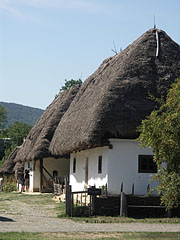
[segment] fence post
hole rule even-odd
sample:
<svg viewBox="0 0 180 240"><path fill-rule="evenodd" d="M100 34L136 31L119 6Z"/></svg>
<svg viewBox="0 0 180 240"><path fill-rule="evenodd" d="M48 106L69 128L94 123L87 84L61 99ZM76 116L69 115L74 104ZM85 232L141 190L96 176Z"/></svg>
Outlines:
<svg viewBox="0 0 180 240"><path fill-rule="evenodd" d="M147 187L147 196L151 195L150 194L150 184L148 184Z"/></svg>
<svg viewBox="0 0 180 240"><path fill-rule="evenodd" d="M127 204L126 195L122 192L121 191L120 198L120 216L127 216Z"/></svg>
<svg viewBox="0 0 180 240"><path fill-rule="evenodd" d="M124 192L123 191L123 183L122 181L121 186L120 193Z"/></svg>
<svg viewBox="0 0 180 240"><path fill-rule="evenodd" d="M70 188L70 199L71 213L71 218L74 214L74 194L72 194L71 189L71 185Z"/></svg>
<svg viewBox="0 0 180 240"><path fill-rule="evenodd" d="M132 185L132 195L134 195L134 182Z"/></svg>
<svg viewBox="0 0 180 240"><path fill-rule="evenodd" d="M105 195L107 198L108 192L107 187L107 183L106 182L105 191Z"/></svg>
<svg viewBox="0 0 180 240"><path fill-rule="evenodd" d="M69 216L71 216L72 212L71 214L71 185L70 187L69 182L67 178L66 179L66 214Z"/></svg>
<svg viewBox="0 0 180 240"><path fill-rule="evenodd" d="M91 215L94 215L95 213L95 201L96 195L92 195L91 198L92 196L92 208Z"/></svg>
<svg viewBox="0 0 180 240"><path fill-rule="evenodd" d="M167 211L166 209L166 216L169 218L173 217L172 216L172 209L168 209Z"/></svg>

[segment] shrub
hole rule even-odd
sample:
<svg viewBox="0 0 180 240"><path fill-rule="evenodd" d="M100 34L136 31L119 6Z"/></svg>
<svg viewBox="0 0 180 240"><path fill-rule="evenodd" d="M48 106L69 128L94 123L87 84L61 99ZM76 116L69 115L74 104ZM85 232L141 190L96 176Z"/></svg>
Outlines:
<svg viewBox="0 0 180 240"><path fill-rule="evenodd" d="M2 185L2 190L5 192L12 192L17 190L16 185L15 183L11 182L7 182Z"/></svg>

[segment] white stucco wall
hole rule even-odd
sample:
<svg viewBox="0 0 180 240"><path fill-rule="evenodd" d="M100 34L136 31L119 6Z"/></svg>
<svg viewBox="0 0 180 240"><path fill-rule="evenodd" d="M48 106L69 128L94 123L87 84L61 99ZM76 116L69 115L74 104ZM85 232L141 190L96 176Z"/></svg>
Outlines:
<svg viewBox="0 0 180 240"><path fill-rule="evenodd" d="M147 193L147 185L150 183L149 178L154 174L148 173L138 173L138 155L153 155L152 149L148 148L138 148L138 141L133 140L129 140L111 139L110 141L113 146L113 149L109 149L107 159L108 157L108 192L112 194L116 194L120 193L121 185L123 181L123 191L127 194L132 194L132 186L134 183L134 192L138 195L142 195ZM155 186L155 184L151 184L151 188Z"/></svg>
<svg viewBox="0 0 180 240"><path fill-rule="evenodd" d="M92 186L96 185L96 187L99 187L107 184L107 157L108 147L99 147L101 148L96 148L88 150L82 151L76 153L72 153L70 157L70 184L72 187L72 191L80 191L84 190L86 185L85 182L85 172L86 158L88 158L88 186ZM102 156L102 173L98 173L98 156ZM76 158L76 173L73 173L73 159Z"/></svg>
<svg viewBox="0 0 180 240"><path fill-rule="evenodd" d="M57 158L59 159L51 158L44 158L43 161L43 165L48 171L52 176L54 170L58 171L58 176L64 177L69 176L69 170L70 164L70 160L65 158ZM48 180L49 176L45 171L43 171L44 174L47 178Z"/></svg>
<svg viewBox="0 0 180 240"><path fill-rule="evenodd" d="M34 161L29 161L31 162L25 162L24 169L26 169L30 168L29 175L29 191L32 192L33 192L33 188L34 178Z"/></svg>
<svg viewBox="0 0 180 240"><path fill-rule="evenodd" d="M53 175L53 171L56 170L58 171L58 176L60 176L65 177L69 175L69 171L70 161L69 159L61 158L56 159L54 158L44 158L43 161L43 165L48 171L51 175ZM39 191L40 187L40 162L38 159L37 161L33 161L29 162L30 172L30 182L29 191L33 192L34 191ZM51 178L50 177L43 169L43 173L47 180ZM28 168L28 162L25 162L25 169Z"/></svg>
<svg viewBox="0 0 180 240"><path fill-rule="evenodd" d="M39 191L40 187L40 162L38 159L37 161L33 161L33 164L34 168L33 166L32 176L32 180L30 182L31 187L32 185L33 191L37 192L35 191Z"/></svg>
<svg viewBox="0 0 180 240"><path fill-rule="evenodd" d="M119 194L120 192L122 181L123 183L123 191L127 194L132 194L132 186L134 183L134 192L138 195L142 195L147 193L147 187L150 182L150 177L154 174L148 173L138 173L138 155L153 155L152 149L148 148L140 149L137 141L133 140L110 139L110 143L114 146L112 149L105 147L96 148L78 152L76 153L72 153L70 159L70 183L72 186L72 191L81 191L85 189L85 168L86 158L88 158L88 185L91 186L96 185L96 188L107 184L109 194ZM98 175L98 156L102 156L102 173ZM73 173L73 159L76 158L76 173ZM149 186L154 187L155 185L154 183Z"/></svg>

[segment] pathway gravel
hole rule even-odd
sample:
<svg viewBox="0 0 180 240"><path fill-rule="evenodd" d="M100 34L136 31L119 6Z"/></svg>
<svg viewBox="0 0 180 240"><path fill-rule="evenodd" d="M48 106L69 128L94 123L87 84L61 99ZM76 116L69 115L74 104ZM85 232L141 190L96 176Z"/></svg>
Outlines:
<svg viewBox="0 0 180 240"><path fill-rule="evenodd" d="M30 206L25 203L21 203L16 200L7 202L8 207L0 211L0 232L180 232L180 224L159 224L137 223L83 223L75 222L69 219L61 219L57 218L57 211L52 208L56 205L40 205L28 207Z"/></svg>

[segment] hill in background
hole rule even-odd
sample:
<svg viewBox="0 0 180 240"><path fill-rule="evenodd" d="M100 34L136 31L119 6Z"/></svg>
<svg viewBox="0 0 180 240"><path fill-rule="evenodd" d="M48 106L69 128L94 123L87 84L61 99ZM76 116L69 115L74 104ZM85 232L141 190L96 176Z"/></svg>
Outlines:
<svg viewBox="0 0 180 240"><path fill-rule="evenodd" d="M23 122L29 124L33 126L37 121L40 117L44 111L44 110L36 108L26 106L19 104L3 102L0 102L0 105L4 107L5 108L7 112L8 124L9 125L13 124L16 121Z"/></svg>

